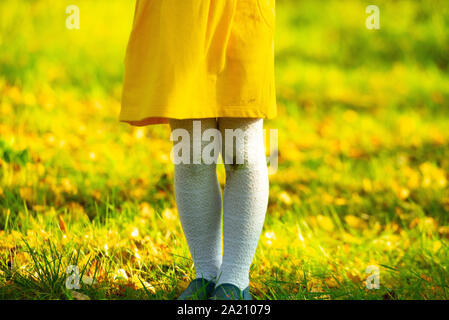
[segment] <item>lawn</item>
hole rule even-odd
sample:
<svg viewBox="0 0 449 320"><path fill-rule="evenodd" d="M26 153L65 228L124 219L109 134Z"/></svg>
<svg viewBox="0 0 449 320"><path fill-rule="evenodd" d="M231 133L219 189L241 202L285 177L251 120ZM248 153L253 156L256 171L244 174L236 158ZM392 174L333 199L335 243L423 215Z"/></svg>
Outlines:
<svg viewBox="0 0 449 320"><path fill-rule="evenodd" d="M301 0L277 0L276 69L279 117L265 122L265 129L278 129L279 167L270 174L270 196L266 221L250 273L252 293L258 299L449 299L449 2L442 0L423 1ZM114 0L87 1L13 0L0 2L0 299L175 299L193 277L193 267L177 214L173 185L173 166L169 157L171 147L168 125L135 128L118 122L125 50L134 12L134 1ZM367 30L365 7L374 3L380 8L380 30ZM80 30L66 29L66 6L76 4L80 9ZM66 286L67 268L70 264L79 268L80 288L73 291ZM379 288L367 288L366 279L379 275ZM223 166L219 166L219 179L222 186L225 178Z"/></svg>

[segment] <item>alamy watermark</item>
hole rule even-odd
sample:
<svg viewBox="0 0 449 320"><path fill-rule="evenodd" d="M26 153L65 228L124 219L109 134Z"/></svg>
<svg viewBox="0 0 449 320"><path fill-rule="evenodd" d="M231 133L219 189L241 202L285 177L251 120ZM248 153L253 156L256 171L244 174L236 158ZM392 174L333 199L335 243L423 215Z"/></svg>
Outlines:
<svg viewBox="0 0 449 320"><path fill-rule="evenodd" d="M257 131L256 133L241 129L224 129L224 138L221 131L215 128L211 128L201 131L201 120L193 121L193 129L191 134L187 129L179 128L173 130L170 137L171 141L175 142L170 154L170 159L175 165L180 164L208 164L219 163L220 159L218 155L221 154L224 164L238 165L245 164L259 164L263 161L265 165L269 165L270 174L276 172L278 165L278 129L269 129L269 139L270 153L267 159L265 156L265 144L267 133L266 129L263 130L263 137Z"/></svg>
<svg viewBox="0 0 449 320"><path fill-rule="evenodd" d="M79 268L75 265L69 265L66 270L66 274L70 274L69 275L66 280L65 284L67 289L80 289L80 272Z"/></svg>
<svg viewBox="0 0 449 320"><path fill-rule="evenodd" d="M75 30L73 29L79 30L80 28L80 10L78 6L74 5L70 5L66 7L66 14L70 15L66 18L66 28L70 30Z"/></svg>
<svg viewBox="0 0 449 320"><path fill-rule="evenodd" d="M366 280L366 288L370 290L375 289L379 289L380 287L380 270L378 266L374 265L371 265L366 268L365 273L369 275Z"/></svg>
<svg viewBox="0 0 449 320"><path fill-rule="evenodd" d="M380 28L380 10L378 6L376 5L370 5L366 7L366 13L369 14L365 22L366 28L370 30L379 30Z"/></svg>

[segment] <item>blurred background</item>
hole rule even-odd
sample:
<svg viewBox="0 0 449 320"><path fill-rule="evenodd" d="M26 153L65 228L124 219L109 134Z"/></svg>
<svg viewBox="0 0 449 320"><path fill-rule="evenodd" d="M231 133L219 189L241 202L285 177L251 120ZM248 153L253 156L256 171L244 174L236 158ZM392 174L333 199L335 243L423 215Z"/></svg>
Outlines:
<svg viewBox="0 0 449 320"><path fill-rule="evenodd" d="M449 299L449 191L448 187L449 153L449 7L448 1L277 0L276 69L279 117L265 122L266 129L279 129L279 170L270 176L271 192L266 222L251 272L251 282L256 297L266 299ZM135 1L115 0L52 1L48 0L0 0L0 299L65 299L172 299L180 293L193 275L190 257L177 216L172 182L173 170L169 157L170 146L168 125L137 128L118 122L125 50L133 18ZM65 269L69 265L80 266L82 289L75 291L67 289ZM373 3L380 8L380 30L368 30L364 24L368 16L364 9ZM66 29L66 6L75 4L80 8L80 30ZM377 266L380 277L380 289L366 288L367 266ZM219 180L224 184L224 169L219 167Z"/></svg>

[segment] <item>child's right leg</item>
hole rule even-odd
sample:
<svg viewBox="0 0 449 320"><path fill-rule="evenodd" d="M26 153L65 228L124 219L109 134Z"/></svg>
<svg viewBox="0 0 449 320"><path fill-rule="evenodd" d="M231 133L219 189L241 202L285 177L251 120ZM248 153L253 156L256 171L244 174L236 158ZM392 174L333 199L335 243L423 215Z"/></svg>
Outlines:
<svg viewBox="0 0 449 320"><path fill-rule="evenodd" d="M222 262L222 201L220 187L217 179L216 160L211 164L193 164L193 157L194 142L193 121L202 123L197 142L201 143L201 150L210 143L201 139L203 132L208 129L217 129L217 120L213 119L190 120L170 120L171 129L175 136L182 133L172 130L179 129L185 129L190 137L190 156L189 163L175 164L174 183L177 207L183 230L189 247L196 271L196 278L202 278L215 281ZM215 159L219 156L217 152Z"/></svg>

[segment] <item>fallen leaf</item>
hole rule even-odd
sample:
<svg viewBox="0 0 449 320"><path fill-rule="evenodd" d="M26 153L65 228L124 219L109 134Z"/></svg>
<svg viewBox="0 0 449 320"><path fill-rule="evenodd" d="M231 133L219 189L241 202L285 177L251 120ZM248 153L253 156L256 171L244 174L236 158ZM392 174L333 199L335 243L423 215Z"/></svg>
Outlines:
<svg viewBox="0 0 449 320"><path fill-rule="evenodd" d="M76 300L91 300L89 296L86 295L76 291L71 291L72 295L72 297Z"/></svg>

